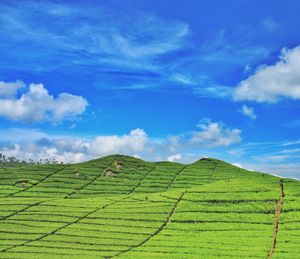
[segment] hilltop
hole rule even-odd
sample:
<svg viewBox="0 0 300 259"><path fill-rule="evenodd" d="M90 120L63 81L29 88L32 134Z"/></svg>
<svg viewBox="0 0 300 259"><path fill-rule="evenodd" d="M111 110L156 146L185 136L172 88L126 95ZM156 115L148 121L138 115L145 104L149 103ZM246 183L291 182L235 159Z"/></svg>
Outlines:
<svg viewBox="0 0 300 259"><path fill-rule="evenodd" d="M264 173L248 171L219 160L210 158L201 159L191 164L184 164L169 162L147 162L136 158L118 155L113 155L78 164L26 165L0 169L0 236L0 258L95 258L110 258L114 257L127 258L201 258L254 258L296 258L300 250L300 181L281 178Z"/></svg>

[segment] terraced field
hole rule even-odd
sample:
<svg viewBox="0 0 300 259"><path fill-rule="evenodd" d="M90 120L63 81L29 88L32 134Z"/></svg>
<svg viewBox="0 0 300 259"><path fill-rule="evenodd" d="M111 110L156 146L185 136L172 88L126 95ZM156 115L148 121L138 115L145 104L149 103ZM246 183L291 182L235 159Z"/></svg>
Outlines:
<svg viewBox="0 0 300 259"><path fill-rule="evenodd" d="M215 159L203 159L188 165L166 162L152 163L129 157L115 155L83 163L70 165L47 165L0 168L0 258L227 258L299 258L300 250L300 183L295 180L278 178L270 175L244 170Z"/></svg>

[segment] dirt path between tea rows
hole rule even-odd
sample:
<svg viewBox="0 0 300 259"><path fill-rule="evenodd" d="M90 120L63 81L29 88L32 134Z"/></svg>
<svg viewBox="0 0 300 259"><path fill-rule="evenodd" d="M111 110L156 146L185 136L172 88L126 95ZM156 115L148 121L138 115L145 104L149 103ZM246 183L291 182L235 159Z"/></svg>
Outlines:
<svg viewBox="0 0 300 259"><path fill-rule="evenodd" d="M285 193L284 195L284 186L283 179L281 179L280 182L280 197L277 203L277 206L275 214L274 225L274 231L272 243L271 247L268 254L267 258L272 258L273 255L276 247L277 237L279 226L279 221L282 211Z"/></svg>

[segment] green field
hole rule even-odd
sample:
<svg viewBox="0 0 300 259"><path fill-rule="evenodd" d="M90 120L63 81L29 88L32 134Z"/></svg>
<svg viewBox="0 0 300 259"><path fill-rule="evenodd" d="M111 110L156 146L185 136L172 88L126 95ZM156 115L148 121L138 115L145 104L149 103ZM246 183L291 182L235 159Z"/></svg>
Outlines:
<svg viewBox="0 0 300 259"><path fill-rule="evenodd" d="M66 165L28 165L0 169L0 258L143 258L300 258L300 182L292 179L283 179L263 173L248 171L215 159L202 159L194 163L186 165L168 162L148 162L125 156L115 155L78 164Z"/></svg>

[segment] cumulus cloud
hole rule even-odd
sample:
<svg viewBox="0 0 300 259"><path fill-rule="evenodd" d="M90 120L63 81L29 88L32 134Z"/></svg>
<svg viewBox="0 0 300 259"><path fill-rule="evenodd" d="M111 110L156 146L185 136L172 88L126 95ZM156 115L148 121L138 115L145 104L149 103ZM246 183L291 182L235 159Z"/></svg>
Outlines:
<svg viewBox="0 0 300 259"><path fill-rule="evenodd" d="M51 160L54 159L58 161L62 161L66 163L73 163L80 162L93 158L86 153L86 143L80 140L74 139L55 140L47 139L43 139L43 141L35 142L24 142L5 146L0 148L0 153L4 154L7 156L14 156L19 159L28 161L30 159L37 161L40 159L47 159Z"/></svg>
<svg viewBox="0 0 300 259"><path fill-rule="evenodd" d="M237 129L232 129L228 128L222 123L213 122L209 120L205 119L206 120L203 120L197 125L200 129L200 131L196 131L192 133L192 137L190 141L193 144L200 144L206 147L221 147L228 146L232 144L239 143L241 140L241 130Z"/></svg>
<svg viewBox="0 0 300 259"><path fill-rule="evenodd" d="M253 149L248 150L249 144L244 146L245 150L235 151L223 149L219 152L215 149L199 148L199 145L190 145L189 139L184 140L178 136L158 140L149 137L142 129L136 129L124 135L112 135L100 136L90 139L58 135L50 135L39 130L26 130L22 133L22 129L7 129L5 137L3 140L3 131L0 132L0 152L8 156L14 156L18 158L27 160L31 158L36 160L43 159L54 159L68 163L80 162L106 155L118 153L138 157L150 161L158 161L165 160L189 163L193 162L203 157L214 157L229 161L234 155L242 153L249 158L248 162L243 161L242 165L237 163L234 165L244 168L279 174L283 176L291 176L299 178L299 171L300 167L299 160L299 148L285 149L273 154L267 153L269 149L265 150L265 145L278 146L279 149L283 146L283 142L273 143L254 143ZM94 148L100 145L105 146L112 138L114 143L110 145L109 152L104 148ZM24 136L24 139L16 141L14 137L15 131ZM226 129L224 125L218 124L220 128ZM226 157L226 153L230 153L230 157ZM299 144L299 140L292 143ZM258 148L261 144L264 148ZM285 164L280 164L280 162L285 162ZM255 153L255 157L251 156Z"/></svg>
<svg viewBox="0 0 300 259"><path fill-rule="evenodd" d="M17 93L17 91L25 86L24 82L21 81L9 82L0 81L0 98L3 97L9 97L7 98L14 97Z"/></svg>
<svg viewBox="0 0 300 259"><path fill-rule="evenodd" d="M101 136L97 137L91 144L91 150L94 154L103 155L111 154L116 153L121 153L134 154L143 150L148 140L147 135L143 129L136 129L131 131L128 135L119 136L115 135Z"/></svg>
<svg viewBox="0 0 300 259"><path fill-rule="evenodd" d="M265 65L258 67L255 73L239 84L235 89L233 96L236 101L248 100L262 103L263 102L274 103L284 98L289 98L297 100L300 99L300 46L293 49L283 49L277 63L273 65Z"/></svg>
<svg viewBox="0 0 300 259"><path fill-rule="evenodd" d="M171 162L180 162L182 158L182 155L178 153L179 154L172 155L168 157L167 158L168 161Z"/></svg>
<svg viewBox="0 0 300 259"><path fill-rule="evenodd" d="M243 105L239 111L239 112L248 117L254 120L258 117L256 115L254 109L255 108L250 107L246 105Z"/></svg>
<svg viewBox="0 0 300 259"><path fill-rule="evenodd" d="M211 154L205 149L209 148L229 146L240 141L240 131L235 129L232 130L227 128L222 124L207 121L206 125L204 122L200 125L202 131L192 132L188 132L178 135L161 138L150 138L144 130L139 128L131 130L128 134L118 135L100 135L93 138L87 138L58 135L50 135L37 129L33 130L21 129L13 128L0 131L0 153L26 160L30 159L54 159L65 162L79 162L99 157L118 153L142 158L147 160L158 161L164 160L180 162L189 162L194 161L205 155ZM24 138L15 138L16 133Z"/></svg>
<svg viewBox="0 0 300 259"><path fill-rule="evenodd" d="M0 116L4 117L10 120L28 122L38 122L49 121L55 123L59 122L65 119L72 119L84 112L88 104L87 100L80 96L73 95L68 93L61 93L56 97L48 93L48 91L43 84L30 84L27 92L23 93L20 97L15 97L17 89L23 83L18 83L18 86L13 85L16 89L13 96L13 91L10 96L0 97ZM9 83L8 84L4 84L3 89L9 88L13 84Z"/></svg>
<svg viewBox="0 0 300 259"><path fill-rule="evenodd" d="M29 131L31 137L30 141L19 141L19 143L0 145L0 153L10 156L14 156L20 159L28 160L29 158L37 160L42 159L54 159L65 162L79 162L106 155L114 154L118 153L135 156L140 152L145 151L146 146L149 142L147 135L143 129L135 129L126 134L120 136L116 135L109 135L99 136L93 139L87 139L64 136L50 136L46 134L42 135L40 131ZM22 129L12 129L13 132L22 132ZM24 130L24 134L28 134L28 130Z"/></svg>

